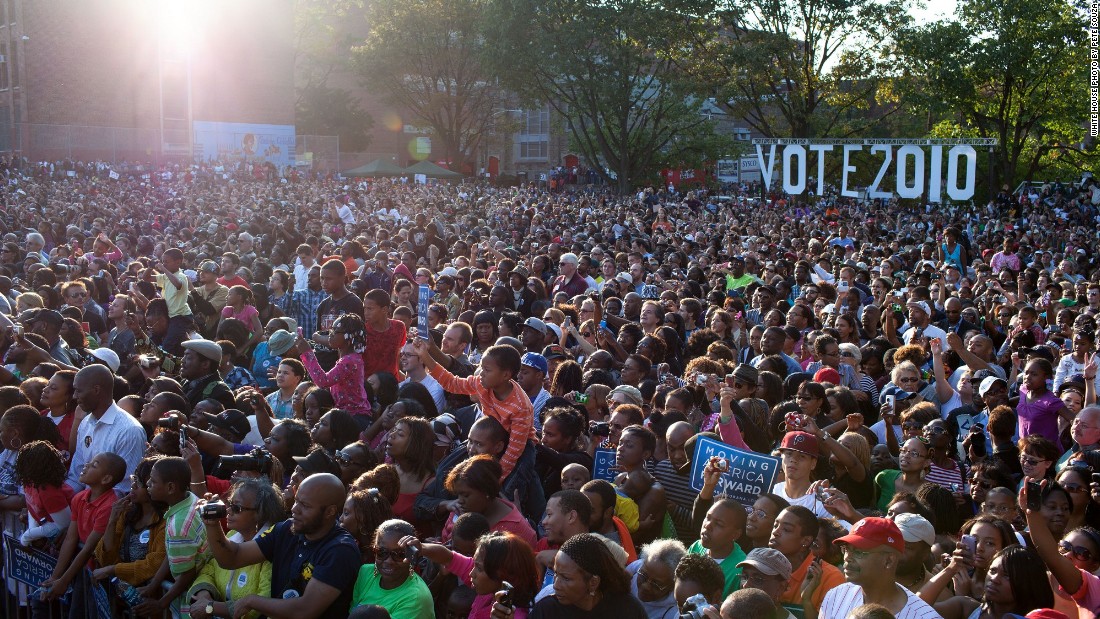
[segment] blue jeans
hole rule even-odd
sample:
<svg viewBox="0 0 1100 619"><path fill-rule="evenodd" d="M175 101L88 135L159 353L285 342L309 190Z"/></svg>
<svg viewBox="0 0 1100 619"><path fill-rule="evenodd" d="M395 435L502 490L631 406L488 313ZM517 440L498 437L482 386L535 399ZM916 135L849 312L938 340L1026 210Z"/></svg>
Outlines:
<svg viewBox="0 0 1100 619"><path fill-rule="evenodd" d="M184 350L180 344L188 338L187 332L193 328L193 319L191 315L169 317L169 324L161 345L164 350L171 355L178 357L183 356Z"/></svg>

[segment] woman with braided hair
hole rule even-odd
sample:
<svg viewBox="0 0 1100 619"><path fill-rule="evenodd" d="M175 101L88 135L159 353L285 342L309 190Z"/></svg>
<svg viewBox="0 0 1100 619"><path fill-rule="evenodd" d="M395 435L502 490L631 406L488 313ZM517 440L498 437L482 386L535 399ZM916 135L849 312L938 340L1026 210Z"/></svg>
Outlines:
<svg viewBox="0 0 1100 619"><path fill-rule="evenodd" d="M630 579L624 568L616 561L608 548L597 536L585 533L573 536L563 543L554 560L553 594L537 602L530 615L531 619L573 619L585 617L615 617L619 619L644 619L648 616L641 604L630 592ZM494 608L494 616L498 619L510 619L511 613L498 604Z"/></svg>
<svg viewBox="0 0 1100 619"><path fill-rule="evenodd" d="M369 488L365 490L354 490L349 493L344 505L342 513L339 518L339 522L356 540L361 551L363 563L367 564L375 562L373 543L376 531L379 525L393 517L391 504L383 494L376 488Z"/></svg>

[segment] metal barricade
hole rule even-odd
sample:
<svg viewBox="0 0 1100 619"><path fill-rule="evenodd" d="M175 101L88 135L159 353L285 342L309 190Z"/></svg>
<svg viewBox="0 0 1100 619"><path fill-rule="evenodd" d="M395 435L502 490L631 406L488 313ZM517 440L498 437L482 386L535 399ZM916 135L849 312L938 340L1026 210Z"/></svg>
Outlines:
<svg viewBox="0 0 1100 619"><path fill-rule="evenodd" d="M37 587L33 587L13 577L15 558L9 547L9 539L18 539L26 529L22 513L4 512L2 518L4 535L0 539L3 555L2 572L5 583L3 595L3 617L10 619L32 619L31 598ZM92 580L90 571L85 570L84 574L74 579L69 599L77 601L83 608L81 616L91 619L117 617L129 619L139 619L119 596L117 589L109 580L99 584L101 591L96 592L97 584ZM54 602L42 619L69 616L58 602ZM162 619L180 619L179 604L175 600L163 614ZM171 586L167 581L162 586L165 593Z"/></svg>

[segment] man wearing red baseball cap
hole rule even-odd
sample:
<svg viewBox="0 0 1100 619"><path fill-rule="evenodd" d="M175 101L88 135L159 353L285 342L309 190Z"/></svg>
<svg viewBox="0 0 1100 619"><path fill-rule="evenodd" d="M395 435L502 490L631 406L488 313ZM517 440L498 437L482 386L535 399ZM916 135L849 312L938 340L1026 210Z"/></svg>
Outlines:
<svg viewBox="0 0 1100 619"><path fill-rule="evenodd" d="M877 603L887 608L898 619L939 619L940 615L930 606L912 592L896 583L895 573L905 547L903 535L895 523L887 518L868 517L856 523L847 535L837 539L834 543L842 545L844 556L843 572L848 582L832 589L824 597L818 619L846 619L855 608L866 603Z"/></svg>

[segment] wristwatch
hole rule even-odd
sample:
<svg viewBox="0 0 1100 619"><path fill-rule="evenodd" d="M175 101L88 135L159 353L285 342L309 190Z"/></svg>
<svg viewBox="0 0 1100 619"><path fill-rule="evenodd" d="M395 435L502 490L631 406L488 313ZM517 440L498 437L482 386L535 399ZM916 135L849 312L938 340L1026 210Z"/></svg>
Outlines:
<svg viewBox="0 0 1100 619"><path fill-rule="evenodd" d="M212 603L208 603L205 607L204 610L205 614L212 617L214 612L214 608Z"/></svg>

